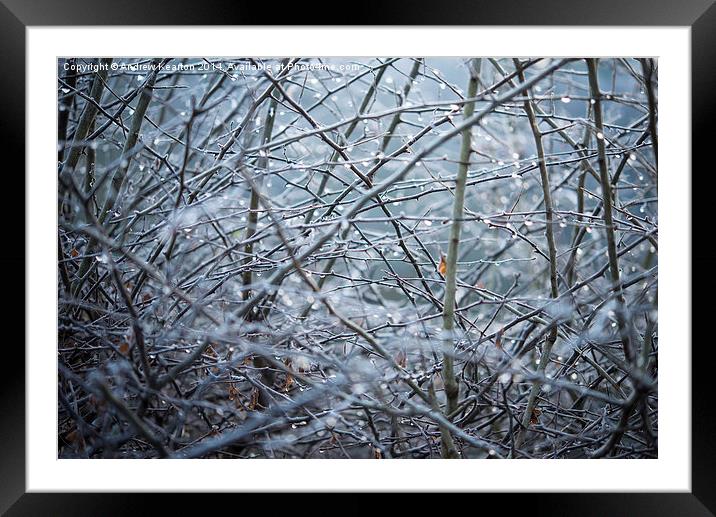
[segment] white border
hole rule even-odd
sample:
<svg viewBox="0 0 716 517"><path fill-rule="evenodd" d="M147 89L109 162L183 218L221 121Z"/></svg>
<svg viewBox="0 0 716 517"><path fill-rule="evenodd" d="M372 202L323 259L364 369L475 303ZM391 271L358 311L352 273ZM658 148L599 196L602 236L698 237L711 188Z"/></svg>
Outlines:
<svg viewBox="0 0 716 517"><path fill-rule="evenodd" d="M27 491L268 490L390 490L577 491L690 491L690 340L690 28L669 28L357 28L122 28L28 27L27 32L27 220L28 224L27 331ZM567 51L574 56L655 56L659 57L660 220L660 329L659 460L562 460L462 461L434 460L374 461L362 460L56 460L56 191L55 170L56 57L72 55L115 56L285 56L442 56L561 56Z"/></svg>

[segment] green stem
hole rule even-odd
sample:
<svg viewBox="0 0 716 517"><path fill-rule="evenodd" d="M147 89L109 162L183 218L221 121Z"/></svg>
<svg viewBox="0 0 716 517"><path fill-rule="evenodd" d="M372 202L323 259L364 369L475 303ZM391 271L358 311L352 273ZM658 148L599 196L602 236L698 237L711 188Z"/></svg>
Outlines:
<svg viewBox="0 0 716 517"><path fill-rule="evenodd" d="M248 299L251 293L250 289L253 279L253 275L251 269L246 266L251 261L253 253L253 243L252 238L256 233L258 221L259 195L256 189L252 188L251 193L249 211L245 239L246 243L244 247L244 265L245 269L242 274L244 288L243 295L244 300ZM263 131L261 142L262 146L270 141L273 129L277 104L276 98L272 97L268 109L266 121ZM260 156L257 162L258 178L257 184L259 188L263 185L264 172L269 164L268 151L265 151L266 154Z"/></svg>
<svg viewBox="0 0 716 517"><path fill-rule="evenodd" d="M613 289L616 294L617 306L616 315L622 342L623 351L628 362L632 362L633 356L625 315L626 305L621 284L613 216L613 201L610 177L607 163L604 139L604 133L601 104L601 93L599 89L597 69L597 58L587 58L591 96L595 101L594 106L594 116L596 129L598 133L597 139L598 161L602 194L603 216L607 241L607 247L610 273Z"/></svg>
<svg viewBox="0 0 716 517"><path fill-rule="evenodd" d="M138 140L142 123L153 94L153 88L158 72L158 66L161 60L155 59L152 64L156 67L148 79L145 87L139 97L131 122L130 129L123 147L119 168L115 171L108 189L107 196L98 217L98 223L102 225L114 206L128 172L131 159L132 152ZM84 278L93 261L89 252L83 260L80 266L74 292L78 296L84 282ZM90 242L87 249L91 250L96 246L96 242Z"/></svg>
<svg viewBox="0 0 716 517"><path fill-rule="evenodd" d="M523 106L528 118L533 135L537 152L544 201L546 222L545 232L548 248L551 298L555 300L559 297L557 267L557 254L554 233L554 218L551 194L551 187L545 159L545 154L541 134L532 101L528 99L524 101ZM532 385L527 406L521 421L521 429L515 441L515 449L519 449L524 441L526 430L529 426L541 386L541 382L536 382ZM554 324L550 330L545 342L541 359L537 372L539 375L543 374L549 362L551 351L556 341L558 333L558 325ZM519 72L519 80L524 83L525 79L519 60L515 59L515 65Z"/></svg>
<svg viewBox="0 0 716 517"><path fill-rule="evenodd" d="M651 137L656 167L658 168L658 147L657 124L657 102L654 81L655 67L655 63L653 59L640 59L644 76L644 82L648 100L649 110L649 131Z"/></svg>
<svg viewBox="0 0 716 517"><path fill-rule="evenodd" d="M464 205L466 180L471 150L471 134L472 126L466 126L461 133L462 142L453 203L452 218L446 263L445 290L443 308L443 328L444 332L443 345L443 376L447 405L446 414L450 415L458 408L459 387L454 370L454 344L453 333L455 320L454 318L457 269L457 261ZM468 87L467 98L474 98L477 90L480 60L474 59L470 63L470 77ZM452 442L448 429L442 428L443 457L451 457L452 448L444 446ZM463 108L463 119L470 119L474 113L474 102L467 102Z"/></svg>
<svg viewBox="0 0 716 517"><path fill-rule="evenodd" d="M63 175L73 171L79 159L84 148L83 141L86 137L91 126L98 112L98 105L105 87L106 80L112 59L107 57L106 59L100 59L98 63L99 69L96 73L90 92L90 99L95 102L87 101L75 130L72 146L63 165L61 173Z"/></svg>

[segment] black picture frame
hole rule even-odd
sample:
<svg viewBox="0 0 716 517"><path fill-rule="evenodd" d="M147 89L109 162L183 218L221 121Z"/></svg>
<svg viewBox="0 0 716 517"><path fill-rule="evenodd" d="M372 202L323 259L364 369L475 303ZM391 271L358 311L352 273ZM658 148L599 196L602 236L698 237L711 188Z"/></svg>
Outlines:
<svg viewBox="0 0 716 517"><path fill-rule="evenodd" d="M690 336L686 321L683 342L663 345L686 348L691 344L692 362L692 491L688 493L595 494L509 494L509 510L528 512L532 515L716 515L716 422L711 385L713 346L706 329L716 303L701 294L715 291L716 253L707 245L712 216L707 212L715 183L711 157L716 95L716 6L713 0L675 2L668 0L543 0L539 2L470 2L466 0L420 1L405 5L363 1L348 15L340 13L338 4L318 1L272 10L267 3L209 0L197 4L184 0L63 0L1 0L0 5L0 92L3 106L0 127L5 153L18 159L15 165L4 162L6 181L12 181L12 198L22 206L7 209L10 218L24 213L25 183L25 108L32 100L25 96L25 73L3 73L8 70L24 71L26 66L25 29L29 26L94 25L268 25L298 24L413 25L537 25L686 26L691 27L692 113L692 213L679 216L692 218L692 278L699 280L692 290L692 330L702 330ZM145 498L161 498L162 513L186 509L185 497L130 494L69 494L25 493L25 352L18 337L5 340L0 395L0 511L13 515L115 515L147 509ZM24 300L24 277L33 273L25 268L25 228L24 223L10 222L14 232L12 249L0 253L0 263L5 271L24 271L24 275L4 275L2 282L16 300ZM25 304L18 301L6 305L4 328L19 329L24 343ZM318 20L319 13L333 13L333 19ZM475 497L495 499L506 495L481 494Z"/></svg>

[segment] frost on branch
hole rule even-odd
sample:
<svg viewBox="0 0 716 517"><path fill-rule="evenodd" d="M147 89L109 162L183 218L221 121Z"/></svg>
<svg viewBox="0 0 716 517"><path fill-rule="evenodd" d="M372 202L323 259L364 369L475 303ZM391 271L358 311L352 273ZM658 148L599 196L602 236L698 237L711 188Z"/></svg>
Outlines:
<svg viewBox="0 0 716 517"><path fill-rule="evenodd" d="M657 299L657 62L638 59L460 58L300 59L203 58L105 59L58 59L58 297L58 456L65 458L649 458L658 456L657 393L658 346Z"/></svg>

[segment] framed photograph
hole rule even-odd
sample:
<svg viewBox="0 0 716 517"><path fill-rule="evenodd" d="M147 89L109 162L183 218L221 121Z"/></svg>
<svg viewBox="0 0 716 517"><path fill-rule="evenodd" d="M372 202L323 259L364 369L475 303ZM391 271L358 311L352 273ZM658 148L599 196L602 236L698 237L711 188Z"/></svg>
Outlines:
<svg viewBox="0 0 716 517"><path fill-rule="evenodd" d="M692 322L709 322L713 302L693 296L715 288L706 227L712 187L709 153L713 111L716 10L708 0L673 7L665 2L548 2L537 5L477 6L453 0L404 8L367 5L348 20L317 25L310 12L290 13L217 1L201 5L171 2L4 2L0 8L5 65L2 76L5 151L19 162L7 168L9 214L24 214L22 258L11 243L4 259L9 292L26 292L25 304L12 304L25 322L24 349L8 339L3 391L2 510L12 514L129 514L147 492L423 492L516 493L509 507L546 515L711 515L716 511L709 338L692 334Z"/></svg>

